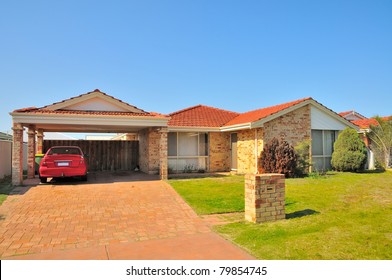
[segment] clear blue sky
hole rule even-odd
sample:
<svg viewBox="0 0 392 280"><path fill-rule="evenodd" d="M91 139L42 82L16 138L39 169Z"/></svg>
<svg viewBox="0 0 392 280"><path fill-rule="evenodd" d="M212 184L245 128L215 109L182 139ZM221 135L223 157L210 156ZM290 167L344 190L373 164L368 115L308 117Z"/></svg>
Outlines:
<svg viewBox="0 0 392 280"><path fill-rule="evenodd" d="M145 110L167 113L200 103L240 112L281 103L310 96L337 112L353 109L367 116L392 114L392 0L348 1L267 1L229 0L127 1L20 1L0 1L0 131L10 131L11 119L8 113L14 109L32 106L42 106L90 91L96 88Z"/></svg>

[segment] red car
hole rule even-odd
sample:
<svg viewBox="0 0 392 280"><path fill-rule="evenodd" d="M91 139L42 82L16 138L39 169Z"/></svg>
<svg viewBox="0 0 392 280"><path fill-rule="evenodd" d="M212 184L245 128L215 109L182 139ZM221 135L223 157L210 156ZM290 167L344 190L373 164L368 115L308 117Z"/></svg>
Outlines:
<svg viewBox="0 0 392 280"><path fill-rule="evenodd" d="M48 150L42 159L40 163L39 172L39 177L42 183L47 183L47 178L72 177L80 176L83 182L87 180L87 165L84 154L80 148L76 146L54 146Z"/></svg>

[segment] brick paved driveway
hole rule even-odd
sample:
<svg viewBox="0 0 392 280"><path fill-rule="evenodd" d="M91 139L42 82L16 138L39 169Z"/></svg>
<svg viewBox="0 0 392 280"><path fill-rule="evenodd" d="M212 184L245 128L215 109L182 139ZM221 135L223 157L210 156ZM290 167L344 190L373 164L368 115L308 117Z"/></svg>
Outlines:
<svg viewBox="0 0 392 280"><path fill-rule="evenodd" d="M209 228L168 184L145 175L114 176L108 173L95 179L92 175L88 183L83 183L70 181L27 187L18 188L21 194L10 195L0 208L0 258L5 259L9 258L32 259L246 259L252 257L215 234ZM215 253L210 252L215 248Z"/></svg>

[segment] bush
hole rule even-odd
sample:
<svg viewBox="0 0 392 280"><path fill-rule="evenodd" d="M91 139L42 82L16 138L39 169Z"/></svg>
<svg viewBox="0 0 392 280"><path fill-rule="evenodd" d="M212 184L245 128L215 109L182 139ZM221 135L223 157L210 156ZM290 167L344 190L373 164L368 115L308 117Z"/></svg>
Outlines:
<svg viewBox="0 0 392 280"><path fill-rule="evenodd" d="M349 128L347 128L339 134L339 136L334 145L334 151L332 155L332 159L331 163L333 168L338 171L358 171L363 169L366 163L367 151L364 142L360 138L356 130Z"/></svg>
<svg viewBox="0 0 392 280"><path fill-rule="evenodd" d="M297 157L295 153L294 149L289 143L285 141L279 142L279 139L273 138L270 143L266 144L262 153L261 152L260 165L263 173L276 173L285 174L286 177L293 177L296 167Z"/></svg>
<svg viewBox="0 0 392 280"><path fill-rule="evenodd" d="M300 177L304 176L309 173L310 162L310 147L311 143L310 140L305 140L294 147L295 152L297 156L297 162L296 166L295 175Z"/></svg>

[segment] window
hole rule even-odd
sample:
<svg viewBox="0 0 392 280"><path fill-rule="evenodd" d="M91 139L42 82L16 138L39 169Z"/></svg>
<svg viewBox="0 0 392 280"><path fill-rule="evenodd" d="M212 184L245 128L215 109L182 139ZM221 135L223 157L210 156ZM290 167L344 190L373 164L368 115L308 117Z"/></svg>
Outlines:
<svg viewBox="0 0 392 280"><path fill-rule="evenodd" d="M333 148L334 143L337 138L339 131L331 130L312 130L312 169L315 171L325 171L331 169L331 163Z"/></svg>
<svg viewBox="0 0 392 280"><path fill-rule="evenodd" d="M192 132L170 132L168 135L168 161L169 169L175 172L188 171L206 170L208 161L208 133Z"/></svg>

